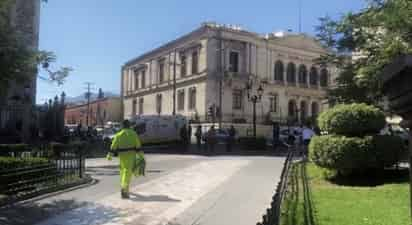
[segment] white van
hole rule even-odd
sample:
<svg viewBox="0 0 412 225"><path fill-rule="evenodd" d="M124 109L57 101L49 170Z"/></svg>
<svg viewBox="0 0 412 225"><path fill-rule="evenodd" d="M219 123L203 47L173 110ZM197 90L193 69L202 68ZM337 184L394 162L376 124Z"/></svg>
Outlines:
<svg viewBox="0 0 412 225"><path fill-rule="evenodd" d="M183 126L187 126L187 121L185 117L181 115L175 115L177 116L169 115L144 115L140 116L135 116L130 119L132 125L140 137L143 144L152 143L157 143L177 141L181 139L180 136L180 131Z"/></svg>

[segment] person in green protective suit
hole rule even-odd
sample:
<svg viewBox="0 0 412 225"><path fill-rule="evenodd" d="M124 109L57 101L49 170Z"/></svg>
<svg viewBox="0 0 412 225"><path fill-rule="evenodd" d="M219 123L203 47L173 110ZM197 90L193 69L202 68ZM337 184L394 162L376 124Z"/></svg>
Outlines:
<svg viewBox="0 0 412 225"><path fill-rule="evenodd" d="M136 160L136 156L137 150L141 147L141 143L139 138L137 134L134 130L130 128L130 122L126 119L123 123L123 129L118 132L113 138L111 146L111 150L107 156L110 161L111 157L111 153L118 153L120 164L121 191L121 198L129 198L129 187L132 175L133 175Z"/></svg>

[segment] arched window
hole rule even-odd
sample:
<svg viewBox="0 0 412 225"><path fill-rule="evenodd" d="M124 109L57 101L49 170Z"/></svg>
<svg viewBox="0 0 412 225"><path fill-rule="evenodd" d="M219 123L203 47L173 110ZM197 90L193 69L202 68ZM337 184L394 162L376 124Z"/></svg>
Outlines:
<svg viewBox="0 0 412 225"><path fill-rule="evenodd" d="M310 84L314 86L317 86L318 84L318 72L316 67L311 67L310 72L310 76L309 74L310 80Z"/></svg>
<svg viewBox="0 0 412 225"><path fill-rule="evenodd" d="M290 83L295 84L296 82L296 68L294 63L290 62L287 67L287 82Z"/></svg>
<svg viewBox="0 0 412 225"><path fill-rule="evenodd" d="M292 100L289 101L288 106L288 116L292 118L293 118L297 115L295 114L296 112L296 101L292 99Z"/></svg>
<svg viewBox="0 0 412 225"><path fill-rule="evenodd" d="M303 121L307 118L308 112L307 114L308 110L306 101L301 101L300 106L300 117L301 121Z"/></svg>
<svg viewBox="0 0 412 225"><path fill-rule="evenodd" d="M301 64L299 67L299 83L302 84L307 84L307 69L305 65Z"/></svg>
<svg viewBox="0 0 412 225"><path fill-rule="evenodd" d="M319 106L317 102L312 102L311 109L312 116L317 116L319 113Z"/></svg>
<svg viewBox="0 0 412 225"><path fill-rule="evenodd" d="M324 69L321 69L320 76L320 85L323 87L327 87L328 85L328 72L326 68L322 68Z"/></svg>
<svg viewBox="0 0 412 225"><path fill-rule="evenodd" d="M277 81L283 81L284 66L282 62L283 61L278 60L278 62L277 60L275 64L274 75L274 80Z"/></svg>

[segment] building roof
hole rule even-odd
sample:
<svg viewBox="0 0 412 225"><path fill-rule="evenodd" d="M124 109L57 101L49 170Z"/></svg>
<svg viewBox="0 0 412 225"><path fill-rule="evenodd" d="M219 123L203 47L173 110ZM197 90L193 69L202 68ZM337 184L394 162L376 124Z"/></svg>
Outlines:
<svg viewBox="0 0 412 225"><path fill-rule="evenodd" d="M251 31L244 30L240 26L226 25L222 25L212 22L204 23L198 28L186 34L159 47L145 53L126 62L122 67L123 68L134 64L158 53L171 48L175 48L187 41L192 39L193 37L205 35L208 30L212 30L217 31L219 30L236 33L244 35L261 40L270 42L274 44L290 48L299 49L308 49L306 50L322 53L326 52L326 49L322 47L320 43L312 37L302 33L297 34L289 32L276 32L262 35Z"/></svg>

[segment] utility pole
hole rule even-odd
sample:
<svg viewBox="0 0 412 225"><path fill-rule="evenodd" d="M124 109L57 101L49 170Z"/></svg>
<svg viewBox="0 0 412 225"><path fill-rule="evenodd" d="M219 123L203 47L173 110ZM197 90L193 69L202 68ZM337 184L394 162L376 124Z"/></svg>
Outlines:
<svg viewBox="0 0 412 225"><path fill-rule="evenodd" d="M85 82L86 86L87 84L86 90L87 88L87 91L85 95L85 96L87 99L87 105L86 122L86 126L89 127L89 119L90 109L90 105L91 89L91 85L93 85L93 83L89 82Z"/></svg>
<svg viewBox="0 0 412 225"><path fill-rule="evenodd" d="M218 80L219 88L219 106L218 117L219 125L218 123L219 129L222 129L222 106L223 86L223 79L225 70L224 65L225 67L225 50L223 46L222 33L220 30L219 35L219 58L218 56L219 62L219 76Z"/></svg>

